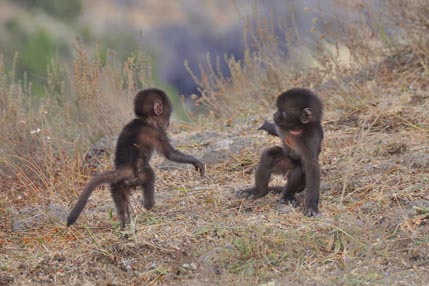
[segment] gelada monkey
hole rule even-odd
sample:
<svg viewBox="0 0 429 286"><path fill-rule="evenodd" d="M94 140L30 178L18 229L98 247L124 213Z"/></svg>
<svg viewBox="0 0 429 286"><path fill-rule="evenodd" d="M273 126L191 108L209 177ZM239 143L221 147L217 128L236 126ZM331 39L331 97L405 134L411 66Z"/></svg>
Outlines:
<svg viewBox="0 0 429 286"><path fill-rule="evenodd" d="M75 222L85 206L93 190L101 184L110 184L110 190L122 228L130 221L129 206L130 190L138 186L142 186L144 199L143 204L146 209L150 209L155 205L154 194L155 173L149 164L153 151L157 151L168 159L175 162L192 164L203 176L205 172L205 167L199 160L192 156L183 153L177 150L171 145L166 132L169 125L172 111L172 105L166 94L161 90L153 88L143 90L137 93L134 100L134 112L136 117L123 128L118 138L115 152L114 165L114 170L107 171L92 178L87 184L67 219L67 227Z"/></svg>
<svg viewBox="0 0 429 286"><path fill-rule="evenodd" d="M276 102L277 110L273 115L274 123L265 122L259 129L266 130L270 135L279 136L282 142L282 147L276 146L266 149L262 154L255 173L255 187L237 192L237 197L241 198L256 199L264 196L271 190L278 190L278 188L269 188L268 184L272 174L284 174L287 178L287 184L282 188L280 202L284 203L289 202L294 206L298 206L294 195L306 189L305 215L314 216L318 213L320 178L319 155L321 151L321 145L323 138L323 129L321 123L323 108L321 100L310 90L301 88L293 88L279 95Z"/></svg>

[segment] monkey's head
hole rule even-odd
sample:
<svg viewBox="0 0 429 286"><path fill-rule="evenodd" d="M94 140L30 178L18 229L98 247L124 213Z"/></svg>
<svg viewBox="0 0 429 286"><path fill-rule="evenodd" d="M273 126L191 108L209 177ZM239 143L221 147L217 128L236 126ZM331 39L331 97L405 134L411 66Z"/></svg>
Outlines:
<svg viewBox="0 0 429 286"><path fill-rule="evenodd" d="M311 126L313 123L320 122L321 120L323 109L322 103L318 97L310 90L301 88L293 88L279 95L276 102L277 108L278 109L273 115L273 120L277 126L292 133L298 134L304 129Z"/></svg>
<svg viewBox="0 0 429 286"><path fill-rule="evenodd" d="M170 122L170 118L172 111L172 106L170 101L168 97L164 91L154 88L139 91L136 96L134 100L134 111L136 116L144 120L149 124L155 127L160 128L164 130L168 128Z"/></svg>

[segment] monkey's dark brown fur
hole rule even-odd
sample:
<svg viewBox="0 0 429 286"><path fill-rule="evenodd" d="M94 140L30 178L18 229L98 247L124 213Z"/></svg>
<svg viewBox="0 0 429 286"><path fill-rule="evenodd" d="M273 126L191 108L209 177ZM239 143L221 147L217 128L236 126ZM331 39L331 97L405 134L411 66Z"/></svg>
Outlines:
<svg viewBox="0 0 429 286"><path fill-rule="evenodd" d="M131 189L141 185L143 190L144 200L143 204L146 209L152 208L155 204L154 195L154 191L155 173L149 164L153 151L157 151L168 159L180 163L187 163L192 164L203 176L205 172L205 167L201 162L192 156L183 153L173 148L166 133L166 129L168 128L172 111L172 106L166 94L161 90L152 88L140 91L136 96L134 102L134 110L136 117L122 129L117 142L114 163L114 170L105 172L92 178L86 186L80 196L76 204L70 213L67 220L67 226L71 225L75 222L82 211L94 189L99 185L109 183L112 197L115 204L122 228L130 221L129 206L129 197Z"/></svg>
<svg viewBox="0 0 429 286"><path fill-rule="evenodd" d="M318 213L319 194L320 182L320 170L318 158L321 150L321 145L323 138L323 129L321 123L323 108L322 102L313 92L307 89L297 88L287 91L279 95L276 102L277 110L273 116L274 123L265 122L259 129L266 130L269 134L280 137L282 141L282 147L277 146L269 148L262 153L260 160L255 173L255 187L238 192L237 196L254 199L265 196L269 191L277 188L269 188L268 185L271 174L283 174L287 176L287 183L282 192L280 202L290 202L296 207L295 194L300 192L306 189L306 199L305 214L312 217Z"/></svg>

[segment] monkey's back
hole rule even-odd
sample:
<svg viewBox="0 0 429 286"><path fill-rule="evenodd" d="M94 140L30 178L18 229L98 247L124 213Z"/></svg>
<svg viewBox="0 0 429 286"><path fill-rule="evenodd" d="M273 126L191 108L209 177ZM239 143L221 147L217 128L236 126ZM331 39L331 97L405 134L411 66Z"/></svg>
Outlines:
<svg viewBox="0 0 429 286"><path fill-rule="evenodd" d="M152 153L152 148L143 142L141 142L141 135L145 133L151 133L151 127L146 124L143 120L138 119L134 119L125 126L122 130L118 138L116 146L114 162L115 168L125 167L129 167L134 168L136 165L139 159L143 160L144 164L148 164Z"/></svg>

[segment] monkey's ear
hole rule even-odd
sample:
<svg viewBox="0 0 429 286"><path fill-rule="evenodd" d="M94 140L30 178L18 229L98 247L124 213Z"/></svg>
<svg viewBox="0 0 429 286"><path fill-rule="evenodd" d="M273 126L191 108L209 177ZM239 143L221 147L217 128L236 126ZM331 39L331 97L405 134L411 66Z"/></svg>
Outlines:
<svg viewBox="0 0 429 286"><path fill-rule="evenodd" d="M311 108L304 108L301 115L301 122L304 124L306 124L310 122L312 117L312 112Z"/></svg>
<svg viewBox="0 0 429 286"><path fill-rule="evenodd" d="M156 116L157 114L157 116L162 114L163 112L163 104L161 100L155 100L154 102L153 109Z"/></svg>

